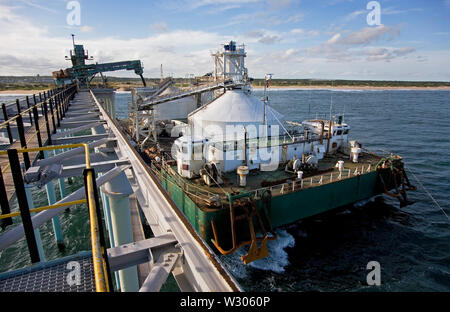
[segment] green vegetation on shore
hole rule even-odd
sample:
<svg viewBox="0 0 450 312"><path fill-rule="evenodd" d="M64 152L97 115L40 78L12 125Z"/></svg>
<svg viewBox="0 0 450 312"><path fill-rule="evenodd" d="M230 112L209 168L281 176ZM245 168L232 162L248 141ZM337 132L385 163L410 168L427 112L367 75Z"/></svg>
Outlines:
<svg viewBox="0 0 450 312"><path fill-rule="evenodd" d="M34 83L26 84L23 83L19 84L14 83L8 84L6 84L0 83L0 91L17 90L44 90L49 89L54 87L54 84L45 84L47 83L39 84Z"/></svg>
<svg viewBox="0 0 450 312"><path fill-rule="evenodd" d="M328 87L332 86L337 87L450 87L450 82L428 81L390 81L368 80L330 80L308 79L271 79L271 87ZM0 91L9 90L41 90L50 88L54 86L51 76L42 76L37 79L33 76L16 77L0 76ZM131 87L143 86L140 78L107 77L110 86L114 88L121 88L128 91ZM174 78L176 85L180 87L189 87L195 80L184 78ZM161 79L158 78L146 78L147 85L157 85ZM260 87L264 86L264 79L253 79L252 85L256 87ZM97 85L101 84L101 79L97 77L92 80L92 85Z"/></svg>
<svg viewBox="0 0 450 312"><path fill-rule="evenodd" d="M306 79L272 79L270 84L273 86L294 86L303 87L316 86L355 87L445 87L450 86L450 82L419 81L388 81L366 80L328 80ZM264 79L255 79L252 83L253 86L264 86Z"/></svg>

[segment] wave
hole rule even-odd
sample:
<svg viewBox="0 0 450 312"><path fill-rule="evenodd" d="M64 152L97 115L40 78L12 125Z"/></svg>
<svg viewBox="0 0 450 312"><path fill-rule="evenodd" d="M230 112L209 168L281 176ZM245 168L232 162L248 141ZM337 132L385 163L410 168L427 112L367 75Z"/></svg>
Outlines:
<svg viewBox="0 0 450 312"><path fill-rule="evenodd" d="M278 236L277 240L269 241L267 245L269 253L268 257L254 261L246 266L240 258L248 252L248 247L241 248L232 254L230 255L221 257L221 259L226 268L235 276L239 278L246 278L249 268L250 267L256 269L275 272L280 274L285 272L285 269L290 263L288 259L288 254L284 249L288 247L295 247L295 238L285 230L277 229L276 232Z"/></svg>

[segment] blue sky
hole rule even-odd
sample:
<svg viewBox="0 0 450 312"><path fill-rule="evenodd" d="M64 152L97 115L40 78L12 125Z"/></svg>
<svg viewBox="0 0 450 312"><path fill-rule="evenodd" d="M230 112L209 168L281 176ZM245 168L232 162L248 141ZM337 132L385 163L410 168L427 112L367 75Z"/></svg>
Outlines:
<svg viewBox="0 0 450 312"><path fill-rule="evenodd" d="M212 70L211 52L217 50L221 44L232 39L247 46L247 55L246 63L251 76L260 77L269 72L277 78L358 79L391 80L431 80L450 81L450 0L409 1L399 0L379 0L381 25L367 25L367 15L372 11L366 8L369 0L232 0L118 1L80 0L81 24L73 26L67 24L67 15L71 12L66 7L69 1L59 0L0 0L0 75L50 74L51 71L70 66L64 59L71 47L71 33L76 33L76 42L84 44L96 61L101 62L140 59L144 62L144 76L149 77L159 77L159 64L163 64L165 74L172 74L177 77L184 77L188 74L200 75ZM115 76L134 76L128 72L109 73Z"/></svg>

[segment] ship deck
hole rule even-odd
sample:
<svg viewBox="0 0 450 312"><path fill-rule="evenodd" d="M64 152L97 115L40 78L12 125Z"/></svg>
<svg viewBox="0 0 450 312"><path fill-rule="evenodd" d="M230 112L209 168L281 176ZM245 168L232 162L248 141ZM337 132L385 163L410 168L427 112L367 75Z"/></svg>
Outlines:
<svg viewBox="0 0 450 312"><path fill-rule="evenodd" d="M230 172L223 174L222 178L224 182L220 188L216 186L207 186L201 178L192 179L191 182L204 189L210 192L221 194L223 190L230 193L240 191L254 192L254 191L262 188L273 187L297 180L297 176L293 173L284 171L284 166L280 166L278 170L272 171L251 170L247 178L247 183L245 187L239 186L239 177L236 172ZM329 155L319 161L319 166L317 171L303 174L303 181L313 181L311 186L323 184L331 179L331 173L336 180L339 176L339 170L335 166L339 160L344 160L344 169L341 175L341 179L355 175L355 172L360 174L375 170L375 166L382 157L366 153L361 153L357 163L353 163L348 156L338 152L336 155ZM322 183L319 182L323 176Z"/></svg>
<svg viewBox="0 0 450 312"><path fill-rule="evenodd" d="M229 172L222 175L223 184L210 186L206 185L201 177L190 179L181 178L176 172L177 170L176 165L171 166L169 170L172 176L176 178L177 183L191 198L200 208L205 209L211 208L215 198L220 197L220 201L223 206L227 201L227 193L231 194L241 192L254 193L255 198L259 198L265 190L270 190L273 197L307 188L316 187L325 184L339 181L375 171L377 164L384 156L368 152L362 152L359 156L357 164L351 161L349 155L339 152L332 155L328 155L319 161L317 170L313 172L305 172L301 180L292 172L286 172L281 164L278 170L265 172L258 170L251 170L247 177L247 183L245 187L239 186L239 177L236 172ZM344 161L344 169L340 173L336 165L339 160ZM160 144L164 146L169 144Z"/></svg>

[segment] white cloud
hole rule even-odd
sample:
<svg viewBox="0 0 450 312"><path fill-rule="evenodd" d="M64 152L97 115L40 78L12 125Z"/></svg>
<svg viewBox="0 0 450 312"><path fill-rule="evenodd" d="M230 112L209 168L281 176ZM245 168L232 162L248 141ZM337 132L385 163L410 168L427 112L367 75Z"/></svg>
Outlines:
<svg viewBox="0 0 450 312"><path fill-rule="evenodd" d="M326 42L327 45L331 44L335 44L341 37L341 35L342 34L338 33L336 34Z"/></svg>
<svg viewBox="0 0 450 312"><path fill-rule="evenodd" d="M93 27L89 26L82 26L80 29L81 32L91 32L93 31Z"/></svg>
<svg viewBox="0 0 450 312"><path fill-rule="evenodd" d="M271 36L270 35L266 35L262 37L257 41L264 44L273 44L281 39L279 37L275 35Z"/></svg>
<svg viewBox="0 0 450 312"><path fill-rule="evenodd" d="M59 13L58 11L48 7L38 4L28 0L19 0L23 3L29 6L43 10L53 13Z"/></svg>
<svg viewBox="0 0 450 312"><path fill-rule="evenodd" d="M355 45L368 44L379 39L385 35L390 35L391 40L399 34L399 30L393 27L382 25L375 27L366 27L358 31L352 33L338 41L339 44Z"/></svg>
<svg viewBox="0 0 450 312"><path fill-rule="evenodd" d="M267 3L272 7L277 9L285 7L291 5L295 5L300 3L302 1L298 0L267 0Z"/></svg>
<svg viewBox="0 0 450 312"><path fill-rule="evenodd" d="M417 8L401 9L397 9L394 7L389 7L381 9L381 13L383 15L391 15L402 14L412 12L420 12L424 10L421 8Z"/></svg>
<svg viewBox="0 0 450 312"><path fill-rule="evenodd" d="M354 19L360 15L365 14L369 13L368 12L367 10L357 10L359 11L355 11L351 13L346 16L345 16L343 20L346 22L348 22Z"/></svg>
<svg viewBox="0 0 450 312"><path fill-rule="evenodd" d="M167 24L164 22L156 22L151 25L151 28L158 32L166 32L168 29Z"/></svg>
<svg viewBox="0 0 450 312"><path fill-rule="evenodd" d="M198 74L203 74L211 70L212 66L208 49L214 44L232 39L212 32L185 30L175 30L140 38L121 39L114 37L107 37L85 40L80 35L77 39L77 43L84 44L90 55L94 56L96 63L139 59L143 61L145 67L144 72L146 76L157 76L161 62L167 70L181 76L188 72ZM0 4L0 29L5 30L0 32L0 41L2 45L0 52L0 75L51 75L51 72L63 68L69 67L70 63L64 60L64 56L68 55L71 44L70 36L60 37L50 36L47 28L17 14L15 9ZM133 76L132 72L113 72L118 76ZM195 55L203 55L196 58L188 57L187 51ZM33 47L33 54L27 49L23 47Z"/></svg>
<svg viewBox="0 0 450 312"><path fill-rule="evenodd" d="M224 5L226 6L234 4L236 5L240 5L244 4L251 3L259 2L261 0L193 0L188 2L191 9L194 9L205 6L211 6Z"/></svg>
<svg viewBox="0 0 450 312"><path fill-rule="evenodd" d="M410 53L414 51L412 47L407 47L395 49L390 49L375 47L371 47L361 50L363 48L387 36L389 40L400 34L397 28L381 25L376 27L367 27L351 33L345 36L340 33L335 34L323 44L307 49L307 52L312 56L317 56L324 55L329 61L352 62L364 59L362 56L366 56L366 61L379 61L383 60L388 62L394 59Z"/></svg>
<svg viewBox="0 0 450 312"><path fill-rule="evenodd" d="M415 77L419 80L450 80L450 51L423 51L417 52L411 47L391 47L387 46L371 47L375 42L393 38L399 33L395 27L383 27L369 31L364 29L351 33L341 31L332 33L321 45L309 48L300 48L298 37L311 35L314 31L297 27L282 33L263 28L252 32L226 35L222 35L210 30L202 31L171 29L144 37L123 39L111 36L85 40L81 36L77 37L77 43L84 44L97 63L138 59L142 60L145 68L143 73L147 77L159 77L159 65L163 64L165 72L184 77L187 72L199 75L212 71L210 52L217 44L233 40L246 44L248 56L246 62L251 77L263 77L266 72L274 73L276 78L299 78L303 77L341 79L384 79L407 80ZM18 10L5 6L0 3L0 30L0 41L2 45L0 52L0 75L50 75L51 71L71 66L64 58L71 46L70 36L59 37L51 36L44 25L36 23L20 15ZM267 42L271 38L278 43L267 48L257 41L266 37ZM134 76L133 72L122 71L109 74L116 76ZM412 69L421 75L408 76ZM32 53L23 47L34 47ZM372 61L367 60L372 56Z"/></svg>
<svg viewBox="0 0 450 312"><path fill-rule="evenodd" d="M304 34L304 30L302 29L294 28L296 29L292 29L290 32L294 34Z"/></svg>
<svg viewBox="0 0 450 312"><path fill-rule="evenodd" d="M411 53L415 51L415 49L411 47L393 48L373 47L365 50L365 54L368 56L367 59L369 61L384 61L389 62L397 57L401 57Z"/></svg>
<svg viewBox="0 0 450 312"><path fill-rule="evenodd" d="M312 37L318 36L320 35L320 31L316 30L310 30L309 32L308 30L308 35Z"/></svg>
<svg viewBox="0 0 450 312"><path fill-rule="evenodd" d="M393 53L396 54L397 56L401 56L411 53L415 51L415 48L409 47L405 47L401 48L395 49L394 48Z"/></svg>

